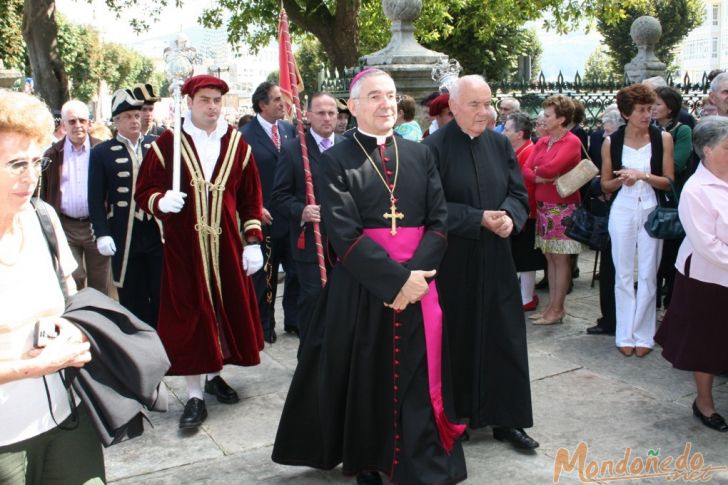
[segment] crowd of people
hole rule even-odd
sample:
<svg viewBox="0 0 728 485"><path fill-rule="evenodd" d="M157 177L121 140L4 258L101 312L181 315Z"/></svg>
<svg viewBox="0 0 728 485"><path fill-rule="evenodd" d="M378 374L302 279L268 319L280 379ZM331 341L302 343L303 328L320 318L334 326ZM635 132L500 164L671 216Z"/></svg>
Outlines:
<svg viewBox="0 0 728 485"><path fill-rule="evenodd" d="M220 373L225 365L259 365L261 349L277 342L275 306L279 267L283 267L283 331L299 338L298 361L276 435L272 459L279 463L329 469L343 463L343 471L365 484L382 483L381 473L397 484L457 483L467 477L462 445L470 430L491 426L494 438L526 451L540 446L526 431L533 423L525 322L552 326L564 321L581 244L567 235L571 219L580 207L609 219L607 240L600 248L600 319L585 331L593 335L614 335L614 346L625 356L645 357L659 343L672 366L694 372L697 394L692 413L710 428L728 432L712 398L713 376L728 371L725 343L728 330L714 302L728 295L728 72L715 75L698 124L684 109L680 93L654 78L622 89L601 115L601 129L587 133L584 104L565 95L548 96L534 120L512 95L496 100L482 76L465 76L424 100L426 130L417 120L417 100L399 95L392 77L379 69L365 69L353 78L347 103L325 92L309 98L303 142L287 120L284 95L277 84L264 81L252 96L254 112L233 128L220 116L227 83L208 74L191 77L181 86L188 107L181 121L180 164L176 169L174 132L155 125L151 114L158 97L149 83L118 90L112 100L113 133L94 137L87 105L73 99L55 117L37 98L0 90L0 429L0 482L44 483L45 477L60 476L69 483L104 483L102 448L82 404L78 406L68 390L66 369L84 367L93 357L86 334L64 317L64 298L87 286L117 297L122 306L155 329L169 359L168 375L183 376L188 396L178 427L195 431L207 418L205 394L229 405L240 398ZM677 207L685 238L662 240L649 235L644 225L656 207ZM601 172L573 194L561 195L555 182L588 157ZM58 247L57 257L50 253L38 207L47 207ZM538 270L543 270L548 302L540 302L535 290ZM659 306L668 308L658 329Z"/></svg>

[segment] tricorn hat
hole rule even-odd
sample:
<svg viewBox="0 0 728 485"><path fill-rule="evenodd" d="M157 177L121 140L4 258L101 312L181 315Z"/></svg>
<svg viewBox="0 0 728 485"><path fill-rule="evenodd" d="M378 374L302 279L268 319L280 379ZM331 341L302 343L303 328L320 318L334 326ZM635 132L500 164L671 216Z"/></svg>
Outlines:
<svg viewBox="0 0 728 485"><path fill-rule="evenodd" d="M112 118L124 112L132 110L141 110L141 108L144 103L144 99L137 99L131 89L120 89L113 94L112 101Z"/></svg>
<svg viewBox="0 0 728 485"><path fill-rule="evenodd" d="M154 87L150 84L139 83L133 87L133 93L136 98L143 100L145 105L152 105L157 102L160 98L154 91Z"/></svg>

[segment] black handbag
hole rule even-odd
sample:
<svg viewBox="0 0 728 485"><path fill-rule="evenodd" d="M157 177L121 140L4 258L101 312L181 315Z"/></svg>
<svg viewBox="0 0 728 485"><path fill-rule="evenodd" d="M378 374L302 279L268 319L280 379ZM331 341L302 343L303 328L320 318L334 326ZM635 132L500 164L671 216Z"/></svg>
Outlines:
<svg viewBox="0 0 728 485"><path fill-rule="evenodd" d="M685 233L679 218L678 208L667 207L661 206L660 197L658 197L658 206L649 214L644 226L647 233L654 238L668 240L679 239L685 236ZM669 177L667 177L670 184L675 201L679 200L678 199L673 182Z"/></svg>
<svg viewBox="0 0 728 485"><path fill-rule="evenodd" d="M598 216L589 211L582 205L575 210L570 217L564 221L566 227L565 234L572 239L587 245L594 250L603 250L609 245L608 220L608 216Z"/></svg>

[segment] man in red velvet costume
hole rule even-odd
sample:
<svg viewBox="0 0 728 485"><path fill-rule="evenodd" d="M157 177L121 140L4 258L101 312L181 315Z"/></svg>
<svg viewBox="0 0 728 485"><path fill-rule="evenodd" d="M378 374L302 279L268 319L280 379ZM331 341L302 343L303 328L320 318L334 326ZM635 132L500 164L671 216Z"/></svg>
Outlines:
<svg viewBox="0 0 728 485"><path fill-rule="evenodd" d="M239 401L237 393L218 374L224 364L250 366L260 364L259 352L264 347L254 289L248 276L262 268L263 259L259 244L261 238L262 198L258 173L251 151L237 130L227 124L220 116L222 97L229 89L225 82L208 74L189 78L182 87L182 94L186 94L190 111L183 115L182 126L180 192L172 191L174 135L169 129L155 141L143 161L137 181L135 198L139 206L163 222L165 242L158 331L172 364L169 374L186 376L189 397L179 424L180 428L197 428L207 417L201 383L202 374L207 374L203 391L217 397L220 402L230 404ZM238 216L243 226L242 239Z"/></svg>

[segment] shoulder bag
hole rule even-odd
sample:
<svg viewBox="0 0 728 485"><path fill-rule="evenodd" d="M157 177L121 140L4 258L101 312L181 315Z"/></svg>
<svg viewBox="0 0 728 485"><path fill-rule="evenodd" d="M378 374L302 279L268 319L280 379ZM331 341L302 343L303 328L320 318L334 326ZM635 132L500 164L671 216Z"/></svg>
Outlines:
<svg viewBox="0 0 728 485"><path fill-rule="evenodd" d="M568 172L558 177L555 182L556 190L561 197L568 197L577 191L596 176L599 172L599 170L590 158L587 151L583 152L587 154L587 158L582 159L575 167Z"/></svg>
<svg viewBox="0 0 728 485"><path fill-rule="evenodd" d="M678 208L664 207L660 201L661 197L658 196L658 206L649 214L644 226L647 233L652 237L658 239L679 239L684 237L685 233L679 218ZM674 185L673 180L667 177L670 184L674 199L678 200Z"/></svg>

